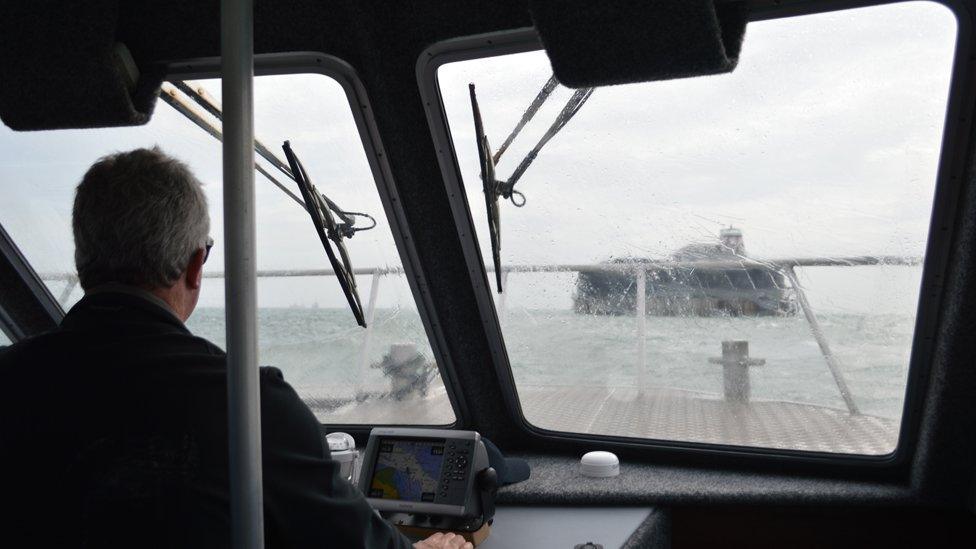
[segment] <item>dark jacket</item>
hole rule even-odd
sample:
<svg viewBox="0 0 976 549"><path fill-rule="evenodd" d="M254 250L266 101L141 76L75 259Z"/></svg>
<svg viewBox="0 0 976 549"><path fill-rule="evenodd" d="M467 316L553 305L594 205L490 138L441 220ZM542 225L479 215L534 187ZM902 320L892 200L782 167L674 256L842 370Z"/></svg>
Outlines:
<svg viewBox="0 0 976 549"><path fill-rule="evenodd" d="M59 329L0 350L0 496L5 500L0 541L6 547L30 546L229 547L228 445L225 353L213 344L192 335L180 321L158 305L137 296L118 293L89 294L70 310ZM359 492L339 477L315 417L275 368L261 368L260 377L266 543L270 547L409 547L411 543L373 511Z"/></svg>

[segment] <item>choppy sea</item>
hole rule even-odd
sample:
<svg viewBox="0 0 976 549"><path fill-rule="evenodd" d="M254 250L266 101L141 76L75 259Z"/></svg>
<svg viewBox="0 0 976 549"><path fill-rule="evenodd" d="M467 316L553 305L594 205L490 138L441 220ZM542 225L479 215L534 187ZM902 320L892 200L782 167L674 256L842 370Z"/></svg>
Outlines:
<svg viewBox="0 0 976 549"><path fill-rule="evenodd" d="M751 357L765 359L765 365L752 367L750 378L753 398L782 400L845 408L842 398L818 344L803 316L756 318L647 317L645 343L646 378L648 385L722 394L722 367L708 361L721 355L722 340L748 340ZM278 366L300 393L348 397L360 390L384 391L389 383L378 369L368 366L380 362L392 344L414 343L423 354L433 359L421 321L413 309L378 309L366 344L367 332L357 326L346 309L266 308L259 310L259 343L261 364ZM634 316L585 316L567 310L511 308L502 315L504 336L517 385L571 386L631 386L637 383L640 365ZM824 313L818 319L854 398L863 413L897 419L902 411L915 315ZM199 308L187 323L192 331L224 347L224 308Z"/></svg>

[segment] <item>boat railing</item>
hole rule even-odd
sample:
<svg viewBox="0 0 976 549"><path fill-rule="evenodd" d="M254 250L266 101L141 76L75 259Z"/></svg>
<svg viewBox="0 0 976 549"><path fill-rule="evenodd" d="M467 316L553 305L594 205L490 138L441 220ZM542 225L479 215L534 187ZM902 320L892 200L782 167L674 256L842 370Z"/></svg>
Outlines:
<svg viewBox="0 0 976 549"><path fill-rule="evenodd" d="M508 265L502 267L503 288L510 273L634 273L636 289L635 316L637 339L637 387L640 392L650 387L646 345L647 325L647 273L652 270L687 269L700 269L707 270L765 268L783 273L787 278L841 396L850 414L858 414L859 410L843 375L839 359L832 349L795 271L796 267L916 266L922 264L922 257L898 256L881 256L817 257L762 260L744 257L683 261L643 261L639 260L588 264L536 264ZM380 281L383 277L405 275L404 268L396 266L355 268L352 274L372 277L366 312L366 329L358 356L359 379L366 379ZM257 271L257 278L322 277L336 276L333 269L272 269ZM72 273L44 273L40 278L47 282L63 281L66 285L59 294L59 301L64 307L78 283L77 275ZM506 307L506 293L501 293L497 305L499 313L504 314ZM204 272L204 278L224 279L224 272ZM488 272L495 271L489 267Z"/></svg>

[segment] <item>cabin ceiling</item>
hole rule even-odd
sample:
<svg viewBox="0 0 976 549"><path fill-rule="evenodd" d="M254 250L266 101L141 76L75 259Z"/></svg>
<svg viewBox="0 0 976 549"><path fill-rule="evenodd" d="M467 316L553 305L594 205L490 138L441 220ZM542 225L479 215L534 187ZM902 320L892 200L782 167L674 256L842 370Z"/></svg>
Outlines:
<svg viewBox="0 0 976 549"><path fill-rule="evenodd" d="M255 1L255 53L317 51L343 59L356 69L365 87L424 272L464 404L460 419L462 426L476 429L506 448L574 453L578 446L568 438L562 442L539 438L525 429L506 407L468 272L417 83L416 62L426 47L445 39L533 26L529 3L523 0L432 0L420 1L346 0L326 2L307 0ZM165 62L219 56L219 1L125 2L107 0L67 3L42 3L22 0L7 2L0 23L0 115L8 125L52 128L145 123ZM949 503L972 502L976 441L976 337L976 199L976 168L973 164L973 82L976 70L966 69L964 101L947 131L957 131L959 149L952 158L962 190L952 207L959 207L956 224L938 233L953 242L950 266L942 295L926 297L943 303L927 385L917 452L892 474L916 488L916 495ZM131 99L119 95L126 85L107 65L114 42L127 44L143 77ZM620 454L661 462L711 464L714 459L660 450L650 453L637 450ZM749 2L754 9L816 10L820 4L833 9L848 5L836 2L776 2ZM16 311L37 305L9 295L0 297L4 309ZM753 468L752 457L730 457L724 463ZM25 313L22 322L44 330L44 321ZM0 269L3 280L14 277L10 269ZM975 1L960 2L972 14ZM790 465L772 463L769 467L790 470ZM961 26L968 37L971 20Z"/></svg>

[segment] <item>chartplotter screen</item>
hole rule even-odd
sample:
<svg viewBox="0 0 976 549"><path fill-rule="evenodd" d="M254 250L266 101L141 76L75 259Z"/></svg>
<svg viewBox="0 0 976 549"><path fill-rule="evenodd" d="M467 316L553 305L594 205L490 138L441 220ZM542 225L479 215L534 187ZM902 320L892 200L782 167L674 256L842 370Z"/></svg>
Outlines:
<svg viewBox="0 0 976 549"><path fill-rule="evenodd" d="M419 502L434 502L437 495L444 460L445 440L408 440L388 439L381 441L377 456L369 491L368 497Z"/></svg>

